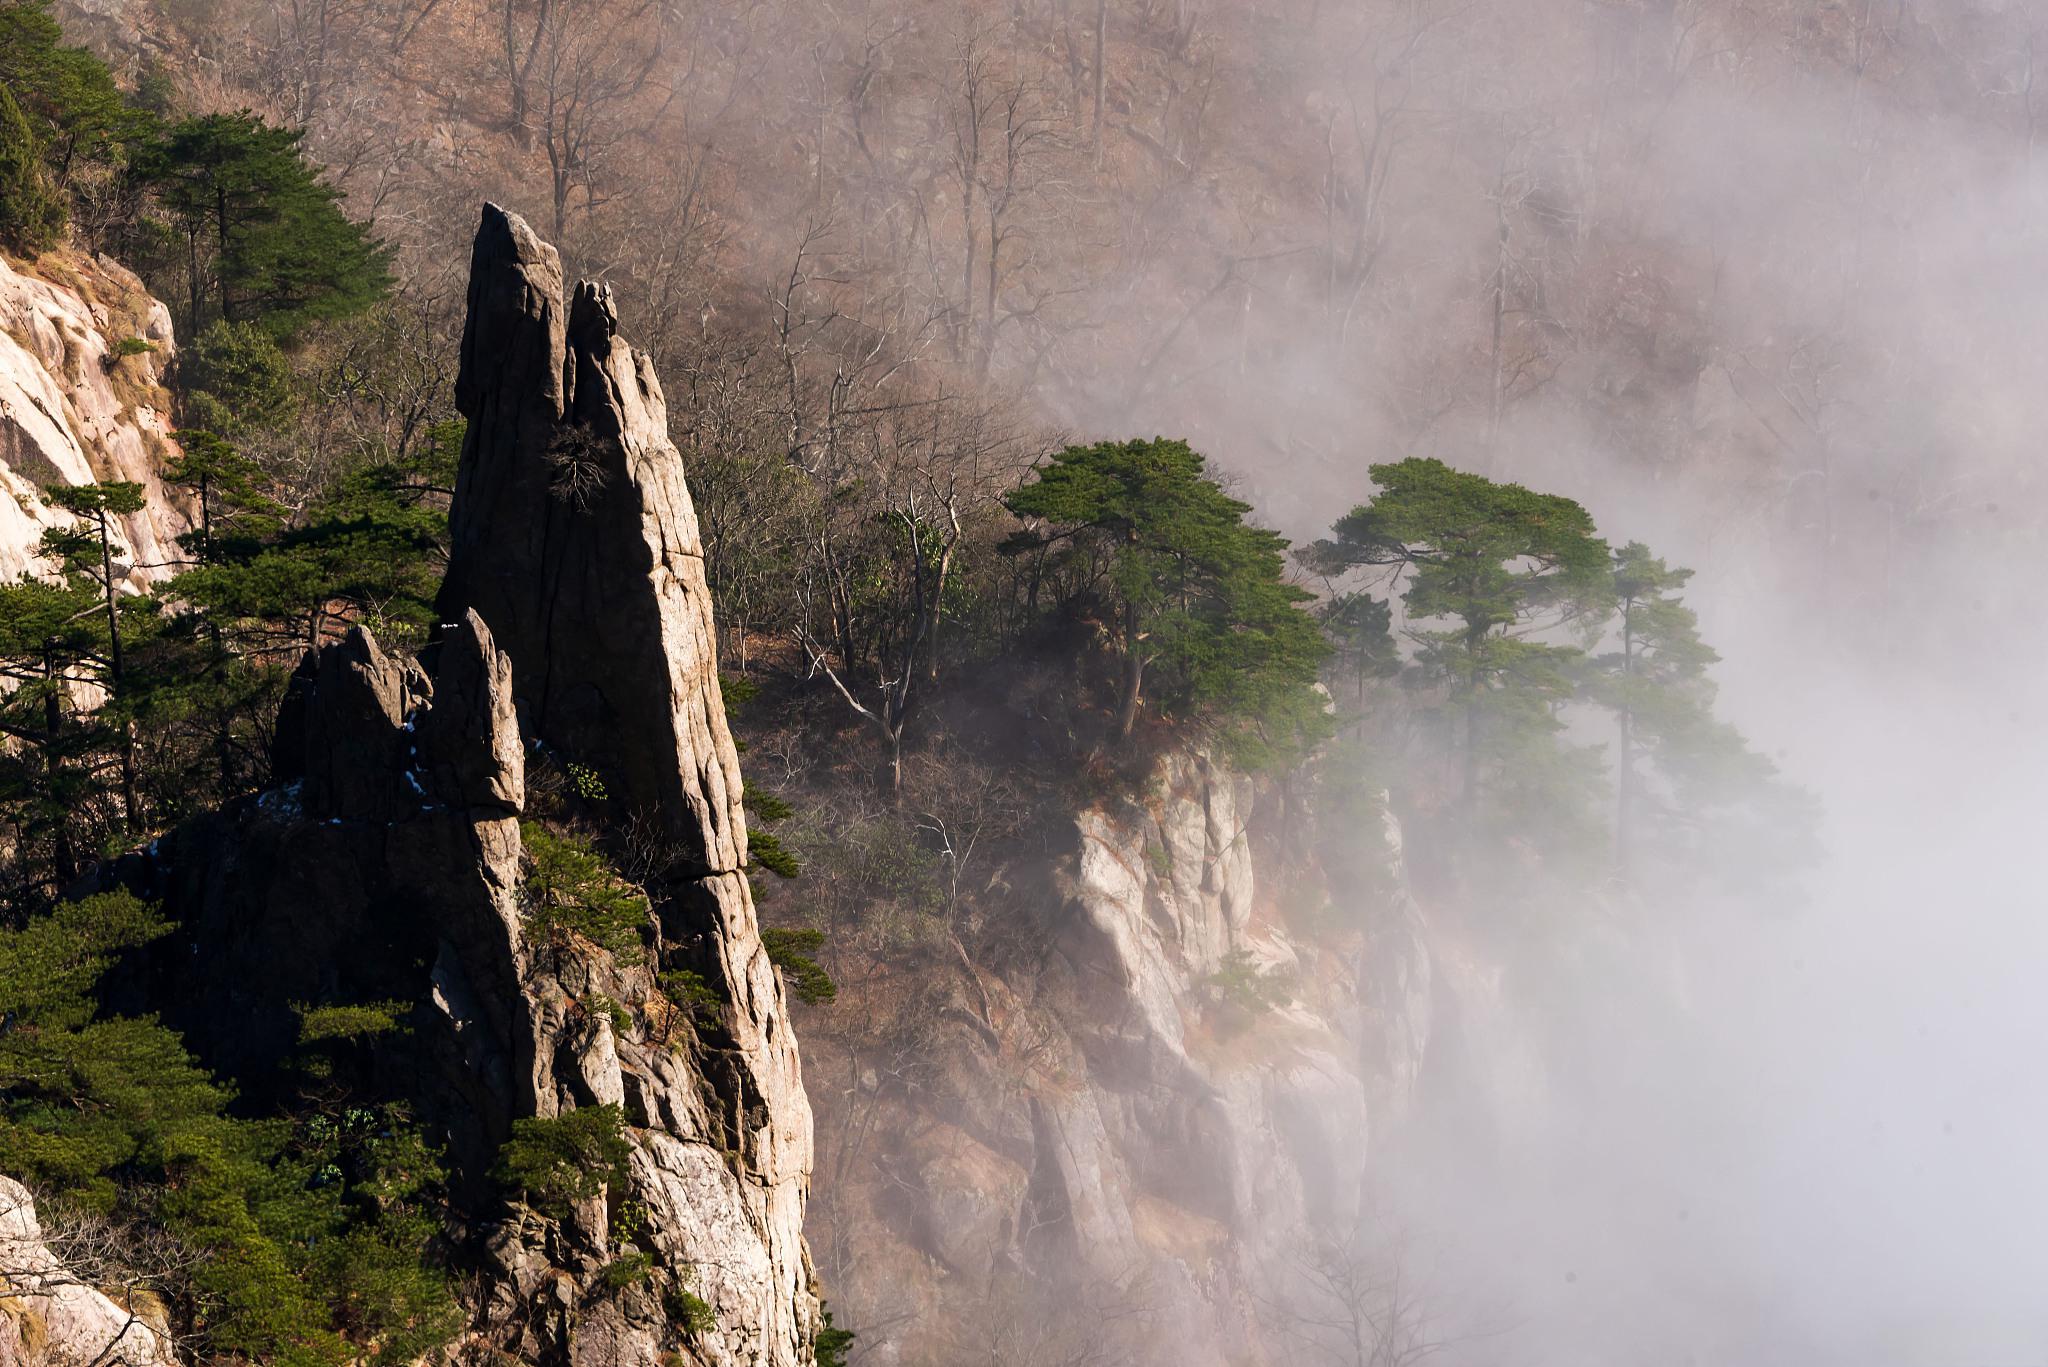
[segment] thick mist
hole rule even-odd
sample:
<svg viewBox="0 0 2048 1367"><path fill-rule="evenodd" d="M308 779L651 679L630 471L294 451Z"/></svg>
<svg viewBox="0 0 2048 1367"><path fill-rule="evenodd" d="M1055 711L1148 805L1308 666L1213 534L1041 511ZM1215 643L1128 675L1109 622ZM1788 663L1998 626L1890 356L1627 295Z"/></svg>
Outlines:
<svg viewBox="0 0 2048 1367"><path fill-rule="evenodd" d="M1553 966L1506 964L1511 1017L1544 1034L1539 1081L1503 1085L1487 1116L1441 1111L1393 1167L1391 1196L1439 1294L1459 1362L2024 1363L2048 1357L2048 1322L2040 1311L2048 1189L2037 1146L2048 1116L2037 1054L2048 1033L2048 880L2036 854L2048 801L2048 731L2037 712L2045 650L2027 600L2042 577L2041 368L2048 338L2048 239L2024 108L1961 102L1938 86L1946 45L2000 22L2039 23L2021 7L1823 6L1815 24L1863 13L1882 52L1862 72L1787 62L1767 77L1682 80L1660 108L1615 115L1643 140L1625 168L1578 163L1592 132L1566 114L1531 131L1525 161L1581 188L1573 241L1528 247L1560 280L1542 306L1570 316L1599 256L1662 257L1665 291L1694 291L1658 326L1599 334L1559 323L1546 381L1507 402L1497 427L1476 410L1417 425L1356 358L1305 328L1196 405L1224 463L1243 473L1263 508L1299 536L1366 494L1368 462L1429 453L1583 501L1612 540L1640 539L1699 572L1689 596L1718 650L1725 713L1824 805L1824 858L1794 886L1733 898L1684 887L1653 887L1596 913L1636 922L1576 961L1564 994L1535 985ZM1437 243L1362 316L1379 355L1435 352L1439 366L1474 368L1436 335L1439 318L1488 310L1486 281L1445 271ZM1450 31L1429 37L1440 86L1478 90L1494 80ZM1395 190L1424 206L1458 202L1450 158L1393 171ZM1982 91L2020 91L2022 54L1967 69ZM1500 206L1474 203L1441 224L1450 239ZM1508 62L1506 85L1528 89L1557 75ZM1126 425L1172 423L1172 403L1134 411ZM1692 347L1680 373L1658 371L1658 348ZM1211 373L1231 374L1238 338L1224 335ZM1258 451L1279 423L1287 450Z"/></svg>
<svg viewBox="0 0 2048 1367"><path fill-rule="evenodd" d="M916 382L1008 392L1031 419L1072 438L1185 435L1275 527L1304 542L1371 493L1369 465L1423 455L1581 501L1615 545L1636 539L1697 573L1686 596L1716 650L1723 712L1823 809L1821 862L1763 891L1671 884L1587 889L1579 920L1489 941L1437 906L1446 990L1477 1011L1403 1139L1368 1155L1376 1207L1458 1363L2014 1365L2048 1360L2048 1178L2037 1152L2048 1114L2038 1054L2048 1035L2047 729L2038 712L2048 641L2034 626L2048 565L2048 13L2034 0L874 0L824 7L788 0L275 6L220 0L194 28L224 107L256 97L298 125L451 328L477 201L493 198L543 223L577 273L615 280L677 403L733 333L733 388L793 429L801 365L863 397ZM515 79L515 28L547 59ZM410 20L386 41L368 17L387 9ZM544 115L506 115L512 85Z"/></svg>

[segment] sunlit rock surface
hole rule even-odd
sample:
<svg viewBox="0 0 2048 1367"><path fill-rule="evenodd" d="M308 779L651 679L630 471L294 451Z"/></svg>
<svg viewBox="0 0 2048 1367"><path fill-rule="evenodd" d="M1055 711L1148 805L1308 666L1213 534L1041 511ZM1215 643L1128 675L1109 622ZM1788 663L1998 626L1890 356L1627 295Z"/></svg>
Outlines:
<svg viewBox="0 0 2048 1367"><path fill-rule="evenodd" d="M183 492L173 493L160 480L162 465L176 456L162 375L174 352L169 312L125 268L72 252L51 252L32 265L0 259L0 580L50 568L38 555L43 530L71 523L72 515L48 505L42 492L48 485L124 481L144 485L145 509L122 520L130 583L138 587L175 572L180 554L175 538L190 528ZM124 340L135 354L119 355Z"/></svg>
<svg viewBox="0 0 2048 1367"><path fill-rule="evenodd" d="M0 1175L0 1367L102 1367L113 1362L132 1367L171 1367L175 1360L165 1328L163 1306L148 1291L94 1287L49 1248L30 1191L11 1179Z"/></svg>

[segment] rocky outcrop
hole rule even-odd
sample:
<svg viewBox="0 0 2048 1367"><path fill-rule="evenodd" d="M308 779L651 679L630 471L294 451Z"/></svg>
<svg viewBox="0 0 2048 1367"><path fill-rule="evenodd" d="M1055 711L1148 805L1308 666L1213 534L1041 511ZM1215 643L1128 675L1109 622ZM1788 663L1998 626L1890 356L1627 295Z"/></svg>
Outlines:
<svg viewBox="0 0 2048 1367"><path fill-rule="evenodd" d="M309 1005L399 1002L405 1026L366 1045L368 1090L401 1100L447 1150L464 1227L455 1250L474 1320L462 1355L581 1367L794 1367L807 1360L817 1310L802 1231L811 1160L810 1115L777 975L762 946L745 877L740 773L723 718L694 518L650 370L614 336L606 296L586 286L566 319L556 256L516 219L490 208L478 241L460 396L472 420L452 514L456 544L438 641L418 661L389 654L363 629L309 656L294 676L277 725L271 792L183 827L120 871L179 927L152 955L152 999L207 1063L253 1095L285 1074L299 1012ZM536 766L582 779L582 820L595 838L636 850L651 901L637 944L601 944L539 915L530 892L529 814ZM492 1168L518 1120L617 1105L631 1144L626 1176L565 1212L512 1204ZM679 1006L660 985L671 971L700 986ZM561 452L594 462L564 493Z"/></svg>
<svg viewBox="0 0 2048 1367"><path fill-rule="evenodd" d="M867 1343L883 1362L951 1361L1000 1337L1021 1360L1064 1360L1090 1347L1109 1360L1216 1364L1291 1360L1265 1313L1306 1248L1356 1227L1380 1137L1406 1117L1431 1034L1431 961L1391 843L1386 878L1372 889L1328 889L1287 829L1307 815L1207 754L1175 751L1162 758L1146 796L1092 807L1075 816L1076 845L1047 871L1039 892L1041 947L1001 962L986 952L908 1013L921 1023L854 1040L837 1035L829 1018L806 1036L815 1067L848 1083L820 1093L823 1177L815 1230L835 1294L856 1326L884 1326ZM1141 1341L1102 1348L1141 1321Z"/></svg>
<svg viewBox="0 0 2048 1367"><path fill-rule="evenodd" d="M171 1367L175 1363L161 1303L147 1291L93 1286L50 1249L29 1190L0 1175L0 1367Z"/></svg>
<svg viewBox="0 0 2048 1367"><path fill-rule="evenodd" d="M456 401L469 421L451 517L452 555L439 603L445 616L472 609L488 623L513 663L513 691L529 736L596 775L628 820L647 823L668 843L661 881L663 934L676 945L676 966L702 974L729 1003L709 1071L719 1120L744 1174L745 1215L789 1317L772 1328L792 1343L808 1325L807 1261L800 1234L812 1152L811 1115L776 973L762 946L746 875L747 844L737 752L727 728L697 522L652 362L620 339L609 286L584 281L566 296L558 255L519 218L487 204L475 243ZM684 1157L655 1146L650 1161L681 1167Z"/></svg>
<svg viewBox="0 0 2048 1367"><path fill-rule="evenodd" d="M166 489L160 478L161 465L177 453L169 434L168 401L160 380L174 350L169 315L132 274L106 260L53 251L31 265L0 260L0 496L0 580L47 568L38 552L43 530L71 523L71 515L48 505L42 491L49 485L120 481L140 483L146 495L145 510L123 519L130 584L139 587L176 570L176 537L190 528L183 496Z"/></svg>
<svg viewBox="0 0 2048 1367"><path fill-rule="evenodd" d="M668 438L665 403L651 361L620 340L610 286L584 281L566 296L557 253L516 216L486 205L475 246L456 400L469 423L452 516L452 556L440 599L444 615L473 607L489 621L520 670L519 705L537 735L607 775L628 805L658 814L706 874L731 874L746 861L737 763L720 700L700 538L680 456Z"/></svg>

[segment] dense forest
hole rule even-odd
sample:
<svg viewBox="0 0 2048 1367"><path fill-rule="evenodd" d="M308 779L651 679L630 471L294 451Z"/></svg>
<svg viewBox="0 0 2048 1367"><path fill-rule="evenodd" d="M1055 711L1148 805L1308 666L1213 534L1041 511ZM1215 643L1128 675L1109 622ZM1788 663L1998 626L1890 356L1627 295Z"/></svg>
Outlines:
<svg viewBox="0 0 2048 1367"><path fill-rule="evenodd" d="M1027 919L1000 873L1088 806L1143 796L1164 754L1200 751L1315 813L1307 857L1354 890L1385 881L1387 812L1407 831L1406 869L1431 899L1536 939L1685 890L1777 887L1816 856L1816 806L1717 709L1717 664L1678 554L1714 516L1752 519L1749 541L1799 566L1798 598L1855 659L1895 659L1899 643L1859 609L1922 602L1904 548L2037 539L1981 493L2024 474L2034 397L1970 426L1969 453L1936 420L1965 364L2018 376L2038 357L2039 326L2005 308L1949 345L1902 345L1869 319L1948 288L1928 204L1990 195L2035 222L2042 109L2025 6L1955 17L1902 3L1605 5L1562 20L1546 5L1136 3L814 7L551 0L188 0L59 16L47 0L0 3L0 244L13 268L51 281L98 253L132 267L175 319L162 476L190 523L171 563L141 564L120 530L145 496L137 483L54 484L37 568L0 589L0 1170L30 1186L58 1251L160 1301L179 1354L195 1361L416 1362L464 1328L460 1216L446 1154L368 1065L377 1038L410 1029L403 1002L305 1003L279 1067L217 1076L140 1003L133 964L171 925L120 884L121 861L193 820L273 793L279 711L307 657L361 627L398 656L433 650L465 424L455 405L465 240L486 197L524 211L578 275L615 284L625 333L652 356L701 526L726 708L745 752L749 871L800 1022L858 1033L920 965L1029 957ZM534 758L520 900L530 931L639 955L656 879L598 772ZM522 1122L490 1175L497 1201L540 1212L600 1190L627 1159L615 1107ZM1826 96L1785 140L1719 114L1819 69ZM1729 172L1783 182L1824 174L1819 212L1767 218L1717 196ZM598 460L572 443L552 452L551 496L573 509L602 487ZM1210 990L1253 1018L1288 990L1235 963ZM681 1019L717 1014L717 986L684 969L659 982ZM859 1341L825 1318L815 1361L842 1362ZM686 1339L711 1310L685 1291L668 1308ZM1656 486L1698 515L1630 515ZM156 347L136 335L109 362L135 365Z"/></svg>

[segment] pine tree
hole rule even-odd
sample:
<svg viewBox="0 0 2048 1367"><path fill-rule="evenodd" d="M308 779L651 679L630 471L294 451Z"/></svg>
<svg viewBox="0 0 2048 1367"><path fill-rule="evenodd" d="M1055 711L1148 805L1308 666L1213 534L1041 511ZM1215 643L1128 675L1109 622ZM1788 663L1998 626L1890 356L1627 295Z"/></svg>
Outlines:
<svg viewBox="0 0 2048 1367"><path fill-rule="evenodd" d="M134 482L110 482L71 486L52 486L45 491L50 503L84 519L81 524L44 533L44 549L57 557L68 575L91 581L103 603L106 623L107 661L106 682L115 709L124 709L130 702L123 645L120 580L116 577L115 555L128 553L116 544L114 519L139 513L144 506L143 487ZM130 831L140 829L132 720L122 712L115 723L120 734L123 808Z"/></svg>
<svg viewBox="0 0 2048 1367"><path fill-rule="evenodd" d="M17 907L39 907L81 873L81 851L92 847L101 789L97 772L106 737L95 715L77 712L76 699L101 680L101 601L90 583L76 578L57 584L26 577L0 588L0 681L0 732L16 743L0 752L0 817L9 826L15 863L7 899Z"/></svg>
<svg viewBox="0 0 2048 1367"><path fill-rule="evenodd" d="M1286 540L1244 521L1251 507L1231 497L1206 474L1205 460L1182 441L1161 438L1069 447L1005 501L1013 513L1048 525L1009 542L1010 551L1066 546L1105 563L1106 571L1090 594L1109 619L1109 633L1121 666L1115 726L1118 737L1129 737L1148 691L1171 713L1199 713L1250 725L1279 719L1288 729L1316 728L1321 712L1310 691L1327 648L1304 606L1311 595L1284 580Z"/></svg>
<svg viewBox="0 0 2048 1367"><path fill-rule="evenodd" d="M194 335L212 320L260 321L276 335L288 335L308 319L345 316L370 306L389 289L388 251L339 208L337 191L323 183L301 149L302 133L272 127L248 111L190 117L174 124L137 156L137 171L153 187L186 242L187 308L184 329Z"/></svg>
<svg viewBox="0 0 2048 1367"><path fill-rule="evenodd" d="M62 236L66 215L61 195L51 187L44 167L42 145L6 84L0 82L0 245L30 257L56 244Z"/></svg>
<svg viewBox="0 0 2048 1367"><path fill-rule="evenodd" d="M1456 470L1438 460L1414 458L1370 467L1379 494L1338 521L1332 538L1314 544L1302 557L1313 569L1335 576L1366 566L1402 566L1408 571L1403 601L1410 624L1447 619L1448 628L1410 627L1421 682L1444 688L1455 724L1458 788L1468 824L1477 819L1483 793L1490 788L1496 807L1527 819L1572 825L1591 777L1588 754L1563 745L1558 711L1574 697L1580 650L1532 638L1539 631L1598 623L1613 610L1607 550L1586 511L1574 501Z"/></svg>
<svg viewBox="0 0 2048 1367"><path fill-rule="evenodd" d="M289 363L268 330L254 322L234 322L222 319L205 328L179 354L177 370L180 409L185 427L202 429L232 440L285 425L295 414L298 402Z"/></svg>
<svg viewBox="0 0 2048 1367"><path fill-rule="evenodd" d="M185 1055L175 1036L147 1020L101 1019L93 991L120 953L159 938L168 928L152 910L123 891L64 904L16 929L0 929L0 1018L9 1024L0 1034L0 1151L9 1154L9 1172L65 1198L106 1209L116 1197L111 1174L128 1165L160 1155L165 1138L218 1115L227 1098Z"/></svg>
<svg viewBox="0 0 2048 1367"><path fill-rule="evenodd" d="M1677 596L1694 575L1690 569L1669 567L1640 542L1632 542L1613 553L1612 576L1620 649L1596 658L1588 696L1614 712L1617 727L1615 844L1617 865L1625 876L1631 871L1644 838L1653 833L1670 839L1686 827L1695 827L1711 809L1764 796L1774 772L1769 761L1754 753L1738 731L1715 715L1716 688L1707 671L1720 658L1700 637L1697 615Z"/></svg>
<svg viewBox="0 0 2048 1367"><path fill-rule="evenodd" d="M0 89L10 93L28 124L54 186L60 190L70 183L81 163L109 163L116 159L119 146L146 128L147 118L126 104L106 64L86 49L64 45L61 25L50 13L46 0L8 0L0 5Z"/></svg>
<svg viewBox="0 0 2048 1367"><path fill-rule="evenodd" d="M1355 703L1363 704L1368 682L1392 677L1399 672L1400 660L1391 629L1392 615L1390 604L1365 593L1353 592L1336 594L1319 608L1316 614L1332 646L1333 683L1348 683Z"/></svg>
<svg viewBox="0 0 2048 1367"><path fill-rule="evenodd" d="M276 533L285 511L262 492L263 474L257 463L244 456L231 442L212 431L186 429L178 434L182 452L163 469L164 480L192 490L199 506L199 525L181 538L182 547L202 565L216 563L222 553L228 553L238 538Z"/></svg>
<svg viewBox="0 0 2048 1367"><path fill-rule="evenodd" d="M98 997L99 982L122 954L146 946L170 930L154 910L123 891L63 904L16 927L0 926L0 1146L9 1170L53 1200L160 1226L196 1257L183 1292L198 1304L193 1345L207 1355L326 1367L357 1361L412 1361L457 1331L461 1323L443 1278L426 1263L426 1250L441 1232L427 1191L440 1177L439 1166L403 1113L394 1107L343 1106L330 1116L319 1102L291 1116L246 1121L226 1114L230 1094L190 1058L178 1037L153 1019L108 1015Z"/></svg>

